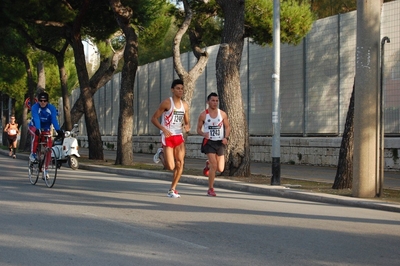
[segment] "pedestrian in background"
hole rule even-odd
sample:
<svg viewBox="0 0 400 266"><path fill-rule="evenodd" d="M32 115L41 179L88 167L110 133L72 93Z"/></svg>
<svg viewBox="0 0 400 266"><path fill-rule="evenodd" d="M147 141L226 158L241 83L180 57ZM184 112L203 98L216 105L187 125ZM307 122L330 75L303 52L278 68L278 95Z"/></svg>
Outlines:
<svg viewBox="0 0 400 266"><path fill-rule="evenodd" d="M18 128L18 124L15 121L15 116L11 116L10 119L10 121L6 126L4 130L5 133L6 131L8 135L9 149L9 155L11 158L11 155L14 159L16 158L17 138L17 137L20 133Z"/></svg>

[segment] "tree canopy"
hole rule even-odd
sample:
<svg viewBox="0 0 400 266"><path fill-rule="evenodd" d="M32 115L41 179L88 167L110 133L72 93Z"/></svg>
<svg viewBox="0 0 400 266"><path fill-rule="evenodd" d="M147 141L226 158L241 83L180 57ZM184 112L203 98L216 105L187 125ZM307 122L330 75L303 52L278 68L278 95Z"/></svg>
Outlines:
<svg viewBox="0 0 400 266"><path fill-rule="evenodd" d="M281 42L295 45L299 44L306 34L310 31L312 24L316 18L314 14L310 10L310 5L306 2L298 3L294 0L289 0L281 2ZM273 1L251 0L247 0L245 7L245 32L246 37L251 37L254 43L261 45L272 44L273 28Z"/></svg>
<svg viewBox="0 0 400 266"><path fill-rule="evenodd" d="M333 0L335 1L329 0L298 0L301 2L310 2L311 8L312 11L316 14L318 18L322 18L335 15L342 13L345 13L353 11L357 9L357 0ZM382 2L390 2L395 0L385 0Z"/></svg>

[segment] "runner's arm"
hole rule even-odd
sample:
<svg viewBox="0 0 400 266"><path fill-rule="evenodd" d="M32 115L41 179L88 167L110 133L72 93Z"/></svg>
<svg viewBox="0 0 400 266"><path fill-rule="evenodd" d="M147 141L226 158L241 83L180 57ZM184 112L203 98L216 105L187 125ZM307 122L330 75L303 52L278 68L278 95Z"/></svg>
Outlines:
<svg viewBox="0 0 400 266"><path fill-rule="evenodd" d="M199 134L201 136L205 138L208 138L207 134L209 133L205 133L203 132L203 128L205 117L205 111L204 111L199 115L197 125L197 134Z"/></svg>
<svg viewBox="0 0 400 266"><path fill-rule="evenodd" d="M172 134L163 126L162 126L159 120L159 119L166 110L169 110L170 106L170 101L171 100L167 99L160 103L160 104L158 108L154 113L151 119L151 121L153 124L155 126L163 132L166 137L170 136Z"/></svg>
<svg viewBox="0 0 400 266"><path fill-rule="evenodd" d="M226 144L229 138L231 129L229 121L226 113L224 112L222 113L224 128L224 134L225 134L224 138L226 141L225 145Z"/></svg>
<svg viewBox="0 0 400 266"><path fill-rule="evenodd" d="M185 110L184 121L184 126L185 132L189 132L190 130L190 110L188 105L185 101L184 103Z"/></svg>
<svg viewBox="0 0 400 266"><path fill-rule="evenodd" d="M60 130L60 128L57 118L57 110L54 105L52 105L50 106L51 110L51 120L55 130L58 131Z"/></svg>

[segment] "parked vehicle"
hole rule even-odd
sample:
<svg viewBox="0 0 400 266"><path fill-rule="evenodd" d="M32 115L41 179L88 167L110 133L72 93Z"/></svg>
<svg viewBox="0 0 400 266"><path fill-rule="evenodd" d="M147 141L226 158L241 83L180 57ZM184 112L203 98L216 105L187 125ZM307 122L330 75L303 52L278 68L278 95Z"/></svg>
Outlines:
<svg viewBox="0 0 400 266"><path fill-rule="evenodd" d="M78 131L79 133L78 125L76 123L71 131L65 131L64 136L60 138L56 138L54 141L53 148L55 151L55 155L57 158L58 168L60 168L62 164L67 162L69 167L74 170L79 169L79 163L78 159L80 156L78 150L79 149L78 142L76 138Z"/></svg>

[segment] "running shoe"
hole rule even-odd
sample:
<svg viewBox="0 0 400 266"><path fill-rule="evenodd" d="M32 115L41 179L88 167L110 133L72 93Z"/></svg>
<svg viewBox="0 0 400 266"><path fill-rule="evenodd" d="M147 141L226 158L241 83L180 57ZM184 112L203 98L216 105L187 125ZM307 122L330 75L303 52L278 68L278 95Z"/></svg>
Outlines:
<svg viewBox="0 0 400 266"><path fill-rule="evenodd" d="M163 148L159 148L153 158L154 163L158 164L160 160L160 156L159 158L161 152L163 151Z"/></svg>
<svg viewBox="0 0 400 266"><path fill-rule="evenodd" d="M30 161L32 162L36 162L37 161L37 157L35 153L31 153L29 157Z"/></svg>
<svg viewBox="0 0 400 266"><path fill-rule="evenodd" d="M207 159L205 167L203 170L203 175L207 177L209 176L209 162Z"/></svg>
<svg viewBox="0 0 400 266"><path fill-rule="evenodd" d="M208 193L207 191L207 196L213 196L213 197L217 196L214 190L214 188L209 188Z"/></svg>
<svg viewBox="0 0 400 266"><path fill-rule="evenodd" d="M15 153L12 157L14 160L16 157Z"/></svg>
<svg viewBox="0 0 400 266"><path fill-rule="evenodd" d="M10 151L9 154L10 158L12 155L12 151Z"/></svg>
<svg viewBox="0 0 400 266"><path fill-rule="evenodd" d="M180 195L179 195L177 190L173 190L171 188L168 192L167 196L170 198L180 198Z"/></svg>

